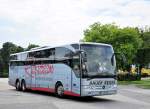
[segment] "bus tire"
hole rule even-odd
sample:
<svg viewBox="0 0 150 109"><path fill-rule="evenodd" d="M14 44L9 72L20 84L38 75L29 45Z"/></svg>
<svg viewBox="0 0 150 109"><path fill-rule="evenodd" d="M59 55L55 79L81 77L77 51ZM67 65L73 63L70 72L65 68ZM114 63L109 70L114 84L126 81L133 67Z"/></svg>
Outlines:
<svg viewBox="0 0 150 109"><path fill-rule="evenodd" d="M20 82L21 81L17 80L15 86L17 91L20 91Z"/></svg>
<svg viewBox="0 0 150 109"><path fill-rule="evenodd" d="M63 97L64 95L64 89L62 84L57 84L56 87L56 95L59 97Z"/></svg>
<svg viewBox="0 0 150 109"><path fill-rule="evenodd" d="M25 92L27 89L26 88L26 84L25 80L22 80L21 85L21 90Z"/></svg>

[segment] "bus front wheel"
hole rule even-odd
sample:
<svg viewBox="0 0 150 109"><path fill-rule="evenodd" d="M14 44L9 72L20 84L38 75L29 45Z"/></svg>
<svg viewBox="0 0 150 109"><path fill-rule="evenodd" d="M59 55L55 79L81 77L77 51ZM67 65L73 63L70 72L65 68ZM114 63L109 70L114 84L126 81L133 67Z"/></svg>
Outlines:
<svg viewBox="0 0 150 109"><path fill-rule="evenodd" d="M64 93L64 90L63 85L60 84L56 86L56 93L58 97L63 97Z"/></svg>

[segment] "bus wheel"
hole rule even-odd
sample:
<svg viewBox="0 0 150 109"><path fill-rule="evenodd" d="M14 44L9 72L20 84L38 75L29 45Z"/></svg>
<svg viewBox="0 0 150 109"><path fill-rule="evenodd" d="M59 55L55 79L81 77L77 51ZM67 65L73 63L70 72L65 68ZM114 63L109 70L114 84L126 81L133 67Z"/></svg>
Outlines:
<svg viewBox="0 0 150 109"><path fill-rule="evenodd" d="M20 91L20 84L19 79L16 83L16 90L19 91Z"/></svg>
<svg viewBox="0 0 150 109"><path fill-rule="evenodd" d="M56 93L58 97L63 97L64 93L64 89L62 85L60 84L61 85L57 85L56 89Z"/></svg>
<svg viewBox="0 0 150 109"><path fill-rule="evenodd" d="M26 91L26 84L24 80L23 80L21 84L21 89L22 91Z"/></svg>

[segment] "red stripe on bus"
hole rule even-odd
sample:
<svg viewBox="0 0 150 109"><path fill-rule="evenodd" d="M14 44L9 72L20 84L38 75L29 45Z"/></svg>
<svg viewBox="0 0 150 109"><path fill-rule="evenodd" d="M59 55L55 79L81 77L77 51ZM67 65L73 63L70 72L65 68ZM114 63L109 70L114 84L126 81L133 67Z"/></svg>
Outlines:
<svg viewBox="0 0 150 109"><path fill-rule="evenodd" d="M47 92L55 92L55 90L51 88L43 88L33 87L35 88L31 88L31 90L35 90Z"/></svg>
<svg viewBox="0 0 150 109"><path fill-rule="evenodd" d="M80 94L75 93L71 91L64 91L64 94L67 95L74 96L78 96L79 98Z"/></svg>
<svg viewBox="0 0 150 109"><path fill-rule="evenodd" d="M53 92L54 94L55 90L56 89L48 88L43 88L33 87L35 88L31 88L31 90L34 90L48 92ZM80 94L75 93L71 91L64 91L64 94L67 95L74 96L78 96L79 98Z"/></svg>

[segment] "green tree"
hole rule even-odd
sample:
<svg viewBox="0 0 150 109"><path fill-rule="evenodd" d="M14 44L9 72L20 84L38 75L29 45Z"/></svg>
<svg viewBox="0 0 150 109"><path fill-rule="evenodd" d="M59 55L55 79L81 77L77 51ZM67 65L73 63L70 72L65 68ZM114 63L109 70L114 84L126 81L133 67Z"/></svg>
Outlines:
<svg viewBox="0 0 150 109"><path fill-rule="evenodd" d="M127 27L122 28L113 23L111 24L106 24L102 25L102 24L98 22L89 26L89 28L84 31L84 41L89 42L94 42L103 43L112 44L114 48L115 52L117 52L124 53L127 59L128 63L128 64L132 64L134 58L138 48L142 45L142 39L140 38L140 34L138 29L137 28Z"/></svg>
<svg viewBox="0 0 150 109"><path fill-rule="evenodd" d="M26 50L29 50L36 47L39 47L39 45L31 44L29 44Z"/></svg>
<svg viewBox="0 0 150 109"><path fill-rule="evenodd" d="M0 50L0 77L2 74L2 61L1 52L1 48Z"/></svg>
<svg viewBox="0 0 150 109"><path fill-rule="evenodd" d="M2 67L3 69L3 73L8 73L8 68L9 56L11 53L15 53L15 52L17 48L17 46L10 42L5 42L7 43L4 43L2 48L1 51L2 63L3 63Z"/></svg>
<svg viewBox="0 0 150 109"><path fill-rule="evenodd" d="M150 48L150 30L148 31L143 31L141 32L141 36L144 42L143 43L142 48Z"/></svg>
<svg viewBox="0 0 150 109"><path fill-rule="evenodd" d="M136 60L137 62L138 63L143 66L147 66L150 62L150 48L141 48L143 49L138 49Z"/></svg>
<svg viewBox="0 0 150 109"><path fill-rule="evenodd" d="M84 31L84 36L85 36L83 40L86 41L91 42L106 43L110 43L108 44L112 43L113 38L116 36L117 36L118 32L119 31L118 26L117 26L114 24L108 24L102 25L101 23L97 22L89 26L89 28Z"/></svg>
<svg viewBox="0 0 150 109"><path fill-rule="evenodd" d="M148 65L149 63L150 65L150 27L147 26L143 29L139 29L141 36L141 37L143 41L143 43L140 49L139 48L137 54L136 59L137 63L138 63L143 67Z"/></svg>
<svg viewBox="0 0 150 109"><path fill-rule="evenodd" d="M135 59L138 48L140 48L142 44L143 41L142 40L140 37L140 36L139 32L137 28L126 27L124 28L119 28L118 34L115 37L114 35L114 39L112 41L112 45L113 45L116 52L120 52L124 53L127 58L128 64L132 64L134 61L134 57Z"/></svg>
<svg viewBox="0 0 150 109"><path fill-rule="evenodd" d="M24 51L25 50L21 47L14 44L10 42L7 42L3 44L1 51L0 55L1 53L1 55L2 69L3 73L8 74L8 68L9 58L10 54Z"/></svg>
<svg viewBox="0 0 150 109"><path fill-rule="evenodd" d="M25 49L20 46L17 46L16 52L23 52L24 50Z"/></svg>

